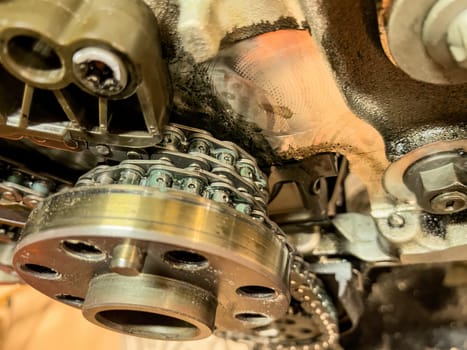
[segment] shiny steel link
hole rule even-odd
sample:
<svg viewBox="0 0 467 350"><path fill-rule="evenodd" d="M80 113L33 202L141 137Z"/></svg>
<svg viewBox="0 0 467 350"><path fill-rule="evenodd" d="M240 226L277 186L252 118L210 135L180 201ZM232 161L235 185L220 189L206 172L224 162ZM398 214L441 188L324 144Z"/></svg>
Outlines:
<svg viewBox="0 0 467 350"><path fill-rule="evenodd" d="M217 140L205 131L172 124L165 127L164 136L149 160L126 160L115 166L99 166L82 176L77 182L76 186L83 186L109 184L131 184L157 188L161 190L174 189L192 193L214 201L224 203L243 213L272 226L266 214L266 204L268 200L267 180L252 157L244 151L232 143Z"/></svg>

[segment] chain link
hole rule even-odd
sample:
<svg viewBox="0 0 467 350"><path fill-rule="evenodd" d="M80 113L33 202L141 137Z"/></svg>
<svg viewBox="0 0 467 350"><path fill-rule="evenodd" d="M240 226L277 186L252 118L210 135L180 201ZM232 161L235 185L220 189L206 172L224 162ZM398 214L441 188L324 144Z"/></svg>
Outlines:
<svg viewBox="0 0 467 350"><path fill-rule="evenodd" d="M14 212L19 213L29 212L32 209L40 202L49 195L56 192L69 187L67 183L49 176L41 175L25 169L22 165L6 159L0 159L0 206L9 210L4 210L4 217L0 218L0 222L10 224L16 227L25 225L25 221L19 220L19 216L14 214ZM8 213L13 214L11 218L8 217Z"/></svg>
<svg viewBox="0 0 467 350"><path fill-rule="evenodd" d="M217 140L205 131L178 125L172 124L165 127L163 139L148 160L126 160L115 166L98 166L78 179L76 186L111 184L129 184L157 188L161 190L175 189L191 193L218 202L224 203L249 216L272 227L274 226L267 217L266 209L269 196L267 185L267 179L251 156L233 143Z"/></svg>
<svg viewBox="0 0 467 350"><path fill-rule="evenodd" d="M248 333L240 334L236 332L217 334L220 336L245 343L252 346L254 350L264 350L268 349L279 350L337 350L341 348L338 342L339 338L338 324L336 311L332 302L323 288L321 282L311 271L307 263L300 256L295 256L293 263L291 275L290 288L292 299L289 310L284 317L267 326L252 330Z"/></svg>
<svg viewBox="0 0 467 350"><path fill-rule="evenodd" d="M267 205L269 197L266 177L259 168L254 158L233 143L217 140L205 131L178 125L171 124L165 127L163 139L147 160L135 159L124 160L120 164L112 166L105 165L96 167L81 177L75 186L95 186L107 184L126 184L157 188L162 191L169 190L180 190L230 206L270 227L291 251L295 251L287 242L284 232L267 216ZM335 310L319 280L309 269L309 265L296 255L293 261L290 286L292 301L289 311L285 317L269 326L254 330L247 334L230 333L218 334L221 336L254 344L255 349L321 350L338 348L338 331Z"/></svg>

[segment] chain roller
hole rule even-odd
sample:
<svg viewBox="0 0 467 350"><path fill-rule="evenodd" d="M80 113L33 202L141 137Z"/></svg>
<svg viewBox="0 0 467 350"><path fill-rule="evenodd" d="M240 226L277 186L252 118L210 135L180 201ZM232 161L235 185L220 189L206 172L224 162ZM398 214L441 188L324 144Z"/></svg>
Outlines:
<svg viewBox="0 0 467 350"><path fill-rule="evenodd" d="M266 213L266 208L269 195L267 187L267 178L261 171L252 157L240 148L232 143L217 140L205 131L178 125L170 124L165 129L162 140L148 160L126 160L115 166L99 166L82 176L77 182L76 186L111 184L128 184L151 187L155 187L161 190L174 189L192 193L214 201L224 203L257 220L273 225L269 220Z"/></svg>
<svg viewBox="0 0 467 350"><path fill-rule="evenodd" d="M11 205L16 204L32 210L37 204L49 195L55 192L66 188L68 184L51 177L42 176L31 171L27 170L20 166L2 159L0 162L0 189L1 205Z"/></svg>

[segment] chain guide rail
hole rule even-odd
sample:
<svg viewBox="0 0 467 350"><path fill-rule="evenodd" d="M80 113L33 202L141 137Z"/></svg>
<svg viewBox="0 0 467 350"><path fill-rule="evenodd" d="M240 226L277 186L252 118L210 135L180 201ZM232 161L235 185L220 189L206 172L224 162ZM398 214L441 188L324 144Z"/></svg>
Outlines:
<svg viewBox="0 0 467 350"><path fill-rule="evenodd" d="M290 289L292 300L287 315L267 326L253 329L246 333L223 332L217 335L222 337L252 345L254 350L264 350L268 349L279 350L320 350L331 349L336 350L340 349L337 313L333 304L323 287L321 282L310 269L309 265L299 256L295 256L291 272Z"/></svg>

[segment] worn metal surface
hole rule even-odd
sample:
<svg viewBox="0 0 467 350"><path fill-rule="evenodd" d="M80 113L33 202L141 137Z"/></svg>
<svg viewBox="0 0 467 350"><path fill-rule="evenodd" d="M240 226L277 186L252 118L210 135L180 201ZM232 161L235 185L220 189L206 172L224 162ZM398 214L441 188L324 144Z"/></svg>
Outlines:
<svg viewBox="0 0 467 350"><path fill-rule="evenodd" d="M222 205L178 191L161 192L155 189L124 185L111 185L94 187L83 187L51 197L41 205L31 218L15 254L14 265L21 276L26 282L48 295L61 301L80 306L88 291L88 283L94 276L109 272L112 253L115 247L131 240L132 244L145 252L146 257L141 273L159 275L187 282L214 293L217 299L216 328L221 329L238 330L267 323L282 316L288 307L289 250L283 241L272 231L241 213ZM249 290L246 286L254 286L267 291L265 295ZM38 249L49 251L47 255L30 254ZM243 319L239 314L253 315ZM239 292L243 286L246 294Z"/></svg>
<svg viewBox="0 0 467 350"><path fill-rule="evenodd" d="M0 5L2 16L0 23L1 50L0 54L3 67L24 84L24 88L15 84L16 89L9 91L2 98L13 95L16 99L6 102L6 109L0 110L3 122L0 128L0 136L8 138L19 139L26 137L43 144L68 150L75 150L82 147L77 141L90 141L95 137L105 143L131 143L131 129L125 128L125 122L120 121L110 125L112 114L119 113L119 108L139 108L143 128L140 132L141 136L147 135L154 142L167 120L170 95L166 66L163 64L157 22L151 10L141 1L129 2L124 0L92 2L88 1L61 0L56 2L44 1L10 1ZM119 137L110 129L123 127L129 134ZM133 106L123 107L129 103L120 101L131 97ZM50 23L49 16L57 17L57 21ZM84 92L99 96L99 99L94 99ZM109 15L113 21L100 21ZM19 120L10 117L19 112ZM117 119L127 118L121 112ZM74 129L74 135L70 135L70 129ZM86 131L92 131L94 135L88 135ZM52 102L43 103L45 98ZM29 11L31 7L35 8L34 12ZM9 78L1 84L8 83Z"/></svg>
<svg viewBox="0 0 467 350"><path fill-rule="evenodd" d="M256 350L267 349L292 349L301 350L314 349L318 350L329 349L340 349L338 342L338 336L337 313L318 277L311 272L311 266L297 256L294 260L291 276L290 287L292 299L287 315L268 325L254 329L247 332L239 333L230 332L220 333L218 335L248 344Z"/></svg>
<svg viewBox="0 0 467 350"><path fill-rule="evenodd" d="M383 268L372 271L368 277L370 282L365 302L366 309L357 332L344 340L343 344L346 349L371 350L381 350L404 349L410 350L425 349L443 350L448 349L464 349L467 345L465 335L467 328L467 310L465 306L467 295L465 280L465 267L449 264L441 265L421 265L398 267L391 269ZM452 272L460 268L461 272L453 276Z"/></svg>

